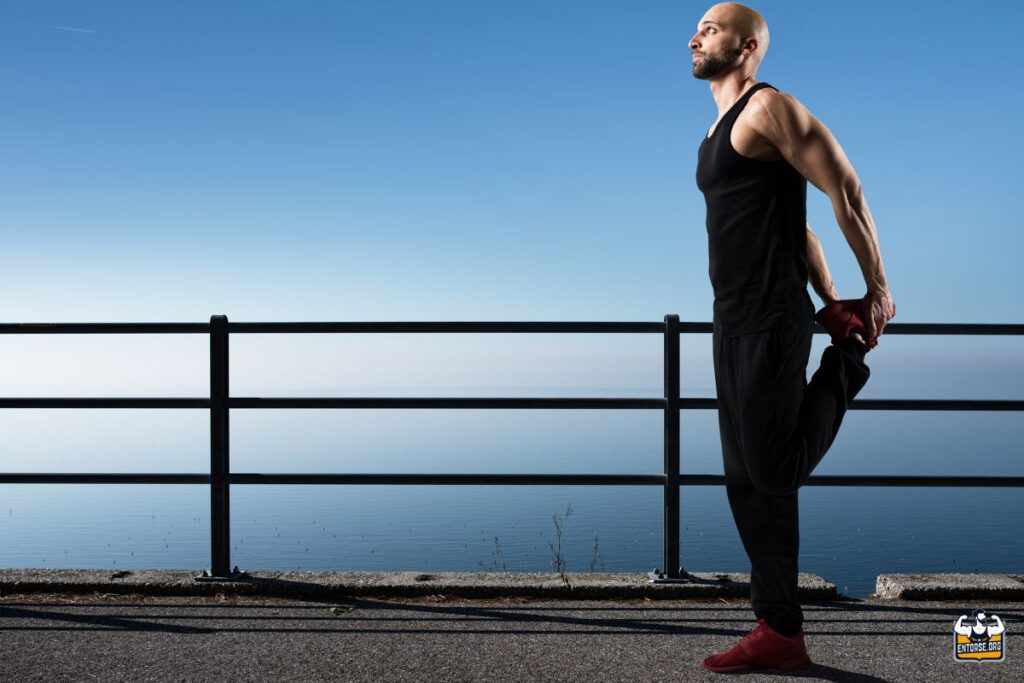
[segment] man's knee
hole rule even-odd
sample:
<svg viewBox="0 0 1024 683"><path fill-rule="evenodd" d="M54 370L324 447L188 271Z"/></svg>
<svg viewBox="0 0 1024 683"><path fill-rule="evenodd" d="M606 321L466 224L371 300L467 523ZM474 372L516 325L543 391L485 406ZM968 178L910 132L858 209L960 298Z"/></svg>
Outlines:
<svg viewBox="0 0 1024 683"><path fill-rule="evenodd" d="M793 493L798 487L797 474L794 470L794 455L790 440L781 438L781 434L771 435L766 433L758 438L745 438L742 454L747 476L752 484L759 492L770 495L787 495Z"/></svg>

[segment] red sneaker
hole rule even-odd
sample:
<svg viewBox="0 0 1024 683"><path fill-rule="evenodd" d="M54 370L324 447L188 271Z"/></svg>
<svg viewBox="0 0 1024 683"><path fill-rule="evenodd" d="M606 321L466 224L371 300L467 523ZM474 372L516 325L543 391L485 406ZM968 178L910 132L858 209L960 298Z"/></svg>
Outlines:
<svg viewBox="0 0 1024 683"><path fill-rule="evenodd" d="M764 619L760 619L757 627L728 651L710 656L703 660L704 666L712 672L725 673L765 669L773 669L781 671L803 670L813 665L806 651L802 630L790 638L785 636L768 626Z"/></svg>
<svg viewBox="0 0 1024 683"><path fill-rule="evenodd" d="M822 324L830 335L834 344L838 344L856 331L867 341L870 350L877 346L877 337L868 338L864 321L864 299L853 299L851 300L840 300L824 307L816 313L815 320Z"/></svg>

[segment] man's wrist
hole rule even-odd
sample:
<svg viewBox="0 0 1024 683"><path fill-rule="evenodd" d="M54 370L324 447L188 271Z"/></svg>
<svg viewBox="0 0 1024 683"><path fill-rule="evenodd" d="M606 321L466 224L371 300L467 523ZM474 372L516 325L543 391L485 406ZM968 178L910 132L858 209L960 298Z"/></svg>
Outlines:
<svg viewBox="0 0 1024 683"><path fill-rule="evenodd" d="M819 292L819 296L825 305L829 305L836 302L840 300L838 294L834 289L830 293L820 294Z"/></svg>

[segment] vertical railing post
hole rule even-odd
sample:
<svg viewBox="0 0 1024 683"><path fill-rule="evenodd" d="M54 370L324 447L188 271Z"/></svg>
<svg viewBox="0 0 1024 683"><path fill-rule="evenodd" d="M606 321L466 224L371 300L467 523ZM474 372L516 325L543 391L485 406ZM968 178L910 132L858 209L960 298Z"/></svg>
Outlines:
<svg viewBox="0 0 1024 683"><path fill-rule="evenodd" d="M210 358L211 474L211 541L212 577L230 578L230 503L227 477L229 472L229 414L227 404L229 385L228 321L226 315L212 315L210 323Z"/></svg>
<svg viewBox="0 0 1024 683"><path fill-rule="evenodd" d="M680 334L679 315L669 314L665 316L664 355L664 395L666 402L664 414L664 470L666 478L664 493L664 577L670 579L680 579L680 424Z"/></svg>

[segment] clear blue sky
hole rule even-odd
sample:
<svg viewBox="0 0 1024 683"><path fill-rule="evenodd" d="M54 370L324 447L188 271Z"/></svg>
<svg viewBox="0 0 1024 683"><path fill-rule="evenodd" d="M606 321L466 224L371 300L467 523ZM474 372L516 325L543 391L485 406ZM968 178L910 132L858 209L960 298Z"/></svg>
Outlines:
<svg viewBox="0 0 1024 683"><path fill-rule="evenodd" d="M202 321L219 312L234 320L660 320L666 312L702 322L712 317L703 198L694 182L697 146L717 114L707 83L691 77L688 41L709 3L567 1L157 2L6 1L0 11L3 154L0 163L1 321ZM767 18L773 41L757 77L797 97L834 132L858 172L877 225L899 322L1024 322L1019 261L1024 252L1021 215L1024 94L1018 84L1020 3L995 1L978 13L965 3L821 2L750 2ZM864 282L825 196L809 185L808 216L823 245L842 298L861 297ZM974 337L928 341L940 363L943 348L978 348ZM643 343L644 361L657 386L657 341ZM891 352L914 353L911 339L892 337ZM1013 339L998 358L1021 359L1020 342ZM458 352L441 363L456 373ZM141 350L132 373L147 365ZM193 346L205 364L203 339Z"/></svg>

